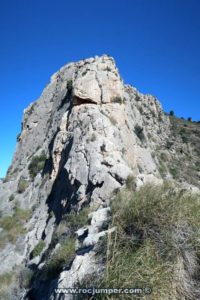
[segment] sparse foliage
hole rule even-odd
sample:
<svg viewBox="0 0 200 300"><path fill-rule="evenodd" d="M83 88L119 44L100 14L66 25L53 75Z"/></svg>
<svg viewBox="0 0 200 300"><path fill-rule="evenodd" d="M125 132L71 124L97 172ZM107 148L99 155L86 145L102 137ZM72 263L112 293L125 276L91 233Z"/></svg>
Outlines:
<svg viewBox="0 0 200 300"><path fill-rule="evenodd" d="M45 163L47 158L44 152L45 151L43 151L40 156L33 156L33 157L28 167L29 171L29 173L32 179L35 178L36 175L44 169Z"/></svg>
<svg viewBox="0 0 200 300"><path fill-rule="evenodd" d="M75 253L75 239L73 238L67 238L64 243L60 244L60 245L53 255L51 255L48 259L44 268L44 275L45 279L51 279L56 278L61 271L63 267L69 264L70 264L74 257Z"/></svg>
<svg viewBox="0 0 200 300"><path fill-rule="evenodd" d="M11 216L5 216L0 219L0 227L2 227L4 231L4 235L1 235L0 238L0 248L3 248L6 244L8 242L15 243L16 240L19 235L25 233L24 224L28 219L30 216L30 210L25 210L21 208L17 207L15 210L13 215Z"/></svg>
<svg viewBox="0 0 200 300"><path fill-rule="evenodd" d="M33 258L40 255L43 250L45 246L45 244L44 240L43 240L39 241L39 242L33 250L31 254L32 259Z"/></svg>
<svg viewBox="0 0 200 300"><path fill-rule="evenodd" d="M25 192L25 191L29 185L29 183L25 178L21 177L19 180L17 190L18 193L22 193Z"/></svg>

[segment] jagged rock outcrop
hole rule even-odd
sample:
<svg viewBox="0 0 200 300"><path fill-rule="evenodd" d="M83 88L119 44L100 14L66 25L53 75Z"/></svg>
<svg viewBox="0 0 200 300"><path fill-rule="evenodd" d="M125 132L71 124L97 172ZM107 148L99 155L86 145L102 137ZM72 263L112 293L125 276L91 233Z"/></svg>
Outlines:
<svg viewBox="0 0 200 300"><path fill-rule="evenodd" d="M16 294L12 294L13 299L18 299L22 296L26 299L59 299L54 294L54 289L58 287L74 287L88 276L101 273L104 266L95 256L96 247L100 238L107 234L110 215L109 202L113 191L122 187L129 176L134 176L137 187L147 182L161 183L162 179L158 165L157 149L165 146L171 129L169 118L164 113L160 104L156 98L150 95L143 95L134 88L124 84L119 74L114 61L110 56L104 56L87 59L76 63L67 64L51 77L51 82L44 90L40 98L25 110L22 125L22 131L19 137L16 152L4 183L0 183L0 210L5 215L12 215L16 207L31 211L29 219L24 222L26 231L18 236L15 244L9 241L1 250L0 260L1 268L0 272L4 273L25 265L37 272L42 271L48 257L45 253L56 251L60 244L53 245L52 241L55 230L62 221L63 216L67 217L71 212L78 214L87 206L90 210L87 223L70 234L76 237L76 246L73 258L53 280L40 280L40 276L33 281L30 291L21 288ZM33 257L32 252L42 239L45 245L39 255ZM72 299L70 295L64 299ZM23 184L22 189L18 187Z"/></svg>

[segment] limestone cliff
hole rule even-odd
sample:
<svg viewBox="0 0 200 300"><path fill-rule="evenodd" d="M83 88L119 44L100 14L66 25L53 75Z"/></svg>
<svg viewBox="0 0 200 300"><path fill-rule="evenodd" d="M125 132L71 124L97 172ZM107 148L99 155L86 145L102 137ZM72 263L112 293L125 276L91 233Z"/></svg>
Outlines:
<svg viewBox="0 0 200 300"><path fill-rule="evenodd" d="M25 109L22 124L22 130L18 139L16 151L4 182L0 184L0 209L4 216L16 215L19 210L29 212L28 218L24 218L23 229L14 242L6 236L2 228L0 232L1 237L0 260L1 267L0 273L8 273L13 270L19 273L24 268L38 274L29 288L23 287L11 290L11 299L57 299L53 292L56 287L71 287L81 283L88 276L100 275L104 267L103 262L96 257L96 253L99 239L108 233L108 224L110 217L110 199L114 191L123 187L127 179L131 176L135 178L135 184L137 188L147 182L162 183L163 175L160 169L159 154L163 148L170 158L174 153L165 147L171 133L171 124L157 99L150 95L144 95L129 85L124 84L112 57L105 55L68 64L53 75L50 82L38 100ZM75 248L68 262L53 276L44 275L50 258L61 246L60 238L74 242ZM70 220L78 218L83 215L82 211L87 211L84 221L74 226L70 226ZM171 178L170 169L166 168L164 178ZM36 251L38 245L42 245L40 251ZM71 299L71 295L64 299Z"/></svg>

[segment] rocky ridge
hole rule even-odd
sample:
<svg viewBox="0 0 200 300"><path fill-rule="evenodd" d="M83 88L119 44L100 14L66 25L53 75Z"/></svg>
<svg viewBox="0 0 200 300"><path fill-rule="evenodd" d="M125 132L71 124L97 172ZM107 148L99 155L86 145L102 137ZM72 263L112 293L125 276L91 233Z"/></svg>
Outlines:
<svg viewBox="0 0 200 300"><path fill-rule="evenodd" d="M110 199L114 191L123 187L129 177L134 177L136 189L147 182L162 183L163 177L172 178L170 169L166 169L164 177L160 169L159 155L163 149L171 157L170 149L166 149L166 144L171 133L171 124L157 99L150 95L143 95L134 88L123 83L113 58L103 54L103 56L88 59L66 65L53 75L49 84L44 90L40 98L25 109L22 125L22 130L19 136L16 151L4 182L0 184L0 211L6 216L12 215L17 207L30 212L30 217L24 221L25 232L18 235L15 243L8 242L0 248L1 275L14 269L24 267L32 270L39 275L33 282L30 289L21 288L17 291L12 292L12 299L61 299L54 294L54 289L72 287L82 282L88 276L100 275L104 267L103 263L96 256L98 241L108 233L108 224L110 217ZM72 213L78 216L86 207L89 211L86 223L79 227L69 230L69 226L64 226L62 234L67 240L70 235L75 239L75 250L69 264L66 264L55 278L40 280L48 257L59 249L60 243L53 243L55 232L63 222L63 218L67 219ZM33 251L42 240L45 245L39 254L33 257ZM0 233L4 238L4 229ZM69 296L64 299L71 299L73 296Z"/></svg>

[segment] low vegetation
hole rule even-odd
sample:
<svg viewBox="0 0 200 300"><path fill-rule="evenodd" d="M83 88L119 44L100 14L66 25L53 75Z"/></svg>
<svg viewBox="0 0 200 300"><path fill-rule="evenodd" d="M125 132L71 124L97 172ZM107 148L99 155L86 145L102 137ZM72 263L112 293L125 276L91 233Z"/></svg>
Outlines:
<svg viewBox="0 0 200 300"><path fill-rule="evenodd" d="M6 176L3 180L4 183L8 182L13 179L15 179L16 176L18 172L18 170L16 167L13 171L11 168L11 165L8 169Z"/></svg>
<svg viewBox="0 0 200 300"><path fill-rule="evenodd" d="M83 207L78 213L72 212L68 214L66 214L63 218L63 219L66 223L67 227L72 231L70 232L74 232L80 228L87 224L88 219L88 215L90 211L90 207L86 206L87 207Z"/></svg>
<svg viewBox="0 0 200 300"><path fill-rule="evenodd" d="M31 254L31 258L35 258L35 257L39 256L45 247L45 243L42 239L36 246L33 250Z"/></svg>
<svg viewBox="0 0 200 300"><path fill-rule="evenodd" d="M199 299L198 281L199 275L200 237L200 198L196 195L185 194L169 183L159 186L146 185L138 191L133 191L130 178L128 186L114 197L112 201L112 210L113 218L111 227L115 226L115 232L109 235L107 239L107 249L105 253L106 269L99 287L112 287L129 288L134 286L143 288L149 286L152 290L152 294L147 296L144 295L140 298L157 300L164 299ZM133 299L131 295L123 295L123 299ZM122 299L117 294L108 299Z"/></svg>
<svg viewBox="0 0 200 300"><path fill-rule="evenodd" d="M28 167L30 176L33 180L34 179L38 173L42 171L44 169L45 163L47 158L44 152L45 151L43 151L40 156L33 156L31 161Z"/></svg>
<svg viewBox="0 0 200 300"><path fill-rule="evenodd" d="M29 183L26 178L21 177L19 180L17 188L17 192L21 194L22 192L23 194L28 187L29 185Z"/></svg>
<svg viewBox="0 0 200 300"><path fill-rule="evenodd" d="M0 299L7 300L11 299L10 298L10 295L8 289L9 285L12 283L14 275L13 272L9 272L11 273L5 273L0 275Z"/></svg>
<svg viewBox="0 0 200 300"><path fill-rule="evenodd" d="M1 232L0 239L0 249L4 248L4 247L8 242L15 243L18 236L21 234L25 233L24 224L29 218L30 216L30 210L25 210L20 208L16 208L13 215L11 216L5 216L0 218L0 227L5 231Z"/></svg>
<svg viewBox="0 0 200 300"><path fill-rule="evenodd" d="M167 149L176 151L170 151L170 158L166 165L168 169L176 180L184 181L194 185L200 188L200 183L199 179L200 173L200 165L199 161L200 153L200 124L197 122L188 121L183 119L177 118L173 116L170 116L170 121L172 125L172 133L168 140L166 145Z"/></svg>
<svg viewBox="0 0 200 300"><path fill-rule="evenodd" d="M21 290L19 289L24 288L29 288L32 281L33 275L33 271L27 268L22 268L16 267L12 272L6 273L0 275L0 299L4 300L17 299L21 298L20 294Z"/></svg>
<svg viewBox="0 0 200 300"><path fill-rule="evenodd" d="M44 267L43 273L44 279L52 279L57 277L61 271L63 267L69 265L72 261L74 257L75 253L75 238L66 238L59 246L52 255L50 255Z"/></svg>
<svg viewBox="0 0 200 300"><path fill-rule="evenodd" d="M45 253L45 260L46 262L39 275L42 280L46 280L53 279L57 277L64 267L70 265L74 258L75 252L75 242L76 240L75 231L87 224L88 219L88 215L90 211L90 207L84 207L78 212L72 212L64 215L61 221L54 231L51 244L49 248Z"/></svg>

